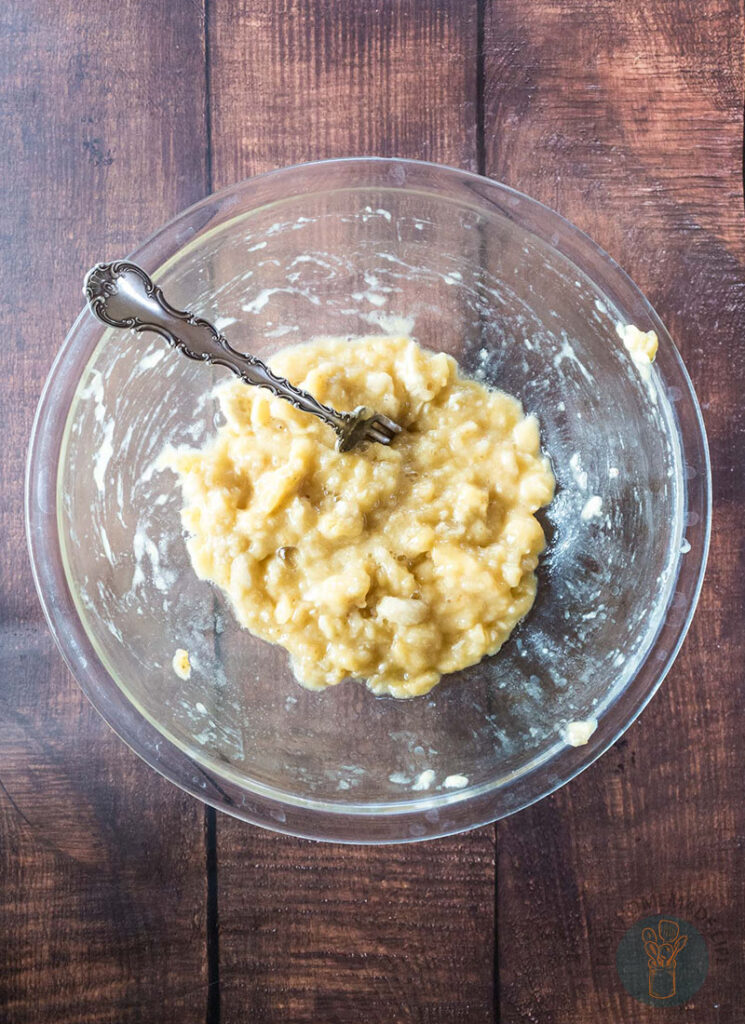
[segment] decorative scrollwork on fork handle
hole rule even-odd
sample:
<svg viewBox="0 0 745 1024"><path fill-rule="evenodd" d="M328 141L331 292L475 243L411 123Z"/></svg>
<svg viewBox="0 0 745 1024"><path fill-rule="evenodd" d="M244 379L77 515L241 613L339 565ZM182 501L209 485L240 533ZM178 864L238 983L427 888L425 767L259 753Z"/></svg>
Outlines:
<svg viewBox="0 0 745 1024"><path fill-rule="evenodd" d="M276 374L257 357L237 352L212 324L190 312L176 309L165 299L162 291L142 268L128 260L97 264L85 275L84 294L91 312L106 325L138 332L151 331L160 335L173 347L192 360L225 367L249 384L268 389L272 394L288 401L296 408L315 415L336 431L340 448L344 448L351 426L357 417L356 413L338 412Z"/></svg>

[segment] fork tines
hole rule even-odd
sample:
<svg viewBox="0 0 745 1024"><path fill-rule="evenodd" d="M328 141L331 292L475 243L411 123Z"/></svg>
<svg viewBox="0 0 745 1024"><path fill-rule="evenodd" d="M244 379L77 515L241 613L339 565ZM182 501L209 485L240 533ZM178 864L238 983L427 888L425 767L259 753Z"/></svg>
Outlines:
<svg viewBox="0 0 745 1024"><path fill-rule="evenodd" d="M372 441L383 444L389 445L402 428L391 419L366 407L360 407L352 413L344 414L343 424L337 428L338 439L337 448L341 451L349 451L362 441Z"/></svg>
<svg viewBox="0 0 745 1024"><path fill-rule="evenodd" d="M384 444L390 444L396 435L401 432L401 427L389 418L381 414L376 414L367 422L364 437L371 440Z"/></svg>

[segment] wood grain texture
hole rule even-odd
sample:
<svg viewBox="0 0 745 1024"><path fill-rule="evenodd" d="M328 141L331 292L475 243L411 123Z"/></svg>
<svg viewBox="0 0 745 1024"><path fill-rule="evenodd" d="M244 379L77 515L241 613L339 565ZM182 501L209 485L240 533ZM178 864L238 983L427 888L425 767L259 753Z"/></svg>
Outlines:
<svg viewBox="0 0 745 1024"><path fill-rule="evenodd" d="M209 25L211 78L213 171L215 188L290 163L357 155L398 156L443 162L476 170L476 44L477 22L475 0L346 0L238 0L230 5L212 7Z"/></svg>
<svg viewBox="0 0 745 1024"><path fill-rule="evenodd" d="M494 830L421 846L360 849L314 844L265 834L221 817L218 824L221 1022L358 1022L489 1022L493 1021ZM426 158L473 168L476 160L476 3L384 0L374 6L365 0L322 2L251 1L216 10L209 24L212 114L212 162L215 185L224 185L250 174L305 160L363 154Z"/></svg>
<svg viewBox="0 0 745 1024"><path fill-rule="evenodd" d="M743 541L745 490L741 471L745 421L742 404L745 369L742 328L745 311L745 223L742 192L743 10L736 0L711 0L695 6L682 0L651 0L641 5L605 0L509 0L490 5L486 23L486 149L488 173L548 203L588 232L626 268L663 316L685 359L704 409L714 464L715 519L708 576L692 631L670 676L640 720L614 750L556 796L498 826L500 1007L502 1021L581 1024L606 1020L642 1022L658 1020L661 1011L638 1004L624 993L614 968L616 946L627 927L646 913L670 912L693 922L708 939L711 962L709 978L690 1004L666 1012L671 1020L695 1019L697 1023L741 1021L745 997L741 955L745 897L742 851L745 823L740 784L745 770L743 689L745 684Z"/></svg>
<svg viewBox="0 0 745 1024"><path fill-rule="evenodd" d="M492 1002L494 850L492 830L482 830L464 839L441 840L416 847L353 848L264 835L219 820L222 1021L271 1022L408 1022L492 1022Z"/></svg>
<svg viewBox="0 0 745 1024"><path fill-rule="evenodd" d="M0 479L3 485L0 506L0 879L0 1019L11 1024L151 1021L152 1017L182 1024L203 1019L205 1000L205 859L202 808L151 772L111 732L86 701L63 666L40 614L25 551L22 510L23 469L33 411L48 368L81 304L81 275L97 259L124 254L156 225L203 194L205 186L203 27L198 7L186 5L176 18L169 3L125 3L112 7L26 1L4 5L0 15L1 173L5 188L2 275L3 372L0 376Z"/></svg>
<svg viewBox="0 0 745 1024"><path fill-rule="evenodd" d="M208 190L277 166L324 157L367 154L419 157L476 169L479 164L478 0L245 0L208 4L207 55L201 3L129 0L115 7L17 0L0 11L0 166L6 189L1 290L5 361L0 381L0 538L0 1020L13 1024L164 1021L253 1022L425 1022L578 1024L695 1019L695 1024L740 1022L745 996L742 962L745 724L743 523L745 235L741 173L744 18L741 0L493 0L485 0L486 172L545 201L585 229L631 273L665 319L685 357L704 408L715 467L715 524L709 573L693 628L669 680L623 742L569 787L497 828L499 891L495 893L494 829L420 846L371 849L318 845L264 833L220 815L212 825L206 858L202 808L143 766L101 723L65 670L41 619L25 554L21 512L23 463L33 410L48 366L78 309L81 273L99 257L123 254L155 226ZM643 914L665 910L696 923L710 944L711 975L691 1005L661 1014L625 997L614 969L615 948L626 927ZM220 968L222 999L207 1002L207 947ZM206 935L207 873L213 926L219 909L220 931ZM495 898L500 974L494 1006Z"/></svg>

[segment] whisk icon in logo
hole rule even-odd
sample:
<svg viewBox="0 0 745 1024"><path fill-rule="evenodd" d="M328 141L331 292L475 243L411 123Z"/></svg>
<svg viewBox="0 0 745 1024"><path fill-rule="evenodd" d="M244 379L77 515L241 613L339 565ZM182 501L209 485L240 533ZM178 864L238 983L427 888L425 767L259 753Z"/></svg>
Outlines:
<svg viewBox="0 0 745 1024"><path fill-rule="evenodd" d="M708 953L706 942L694 926L671 916L658 915L640 920L626 932L618 947L616 961L618 973L626 990L638 1000L649 1005L666 1006L680 1005L690 999L704 982L708 971Z"/></svg>

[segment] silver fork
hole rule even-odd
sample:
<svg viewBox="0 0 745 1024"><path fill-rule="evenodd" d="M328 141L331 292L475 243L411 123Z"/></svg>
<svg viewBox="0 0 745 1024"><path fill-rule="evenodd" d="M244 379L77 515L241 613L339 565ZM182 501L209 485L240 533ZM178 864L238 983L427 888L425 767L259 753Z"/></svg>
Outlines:
<svg viewBox="0 0 745 1024"><path fill-rule="evenodd" d="M267 389L274 395L287 400L296 408L314 415L333 428L337 435L337 450L344 452L367 440L389 445L402 428L389 418L362 405L352 412L341 412L321 403L311 395L275 374L257 357L237 352L212 324L188 311L180 311L167 302L161 290L141 267L126 260L97 264L85 275L84 292L90 311L100 320L109 326L142 332L151 331L160 335L173 347L191 359L228 368L246 383Z"/></svg>

